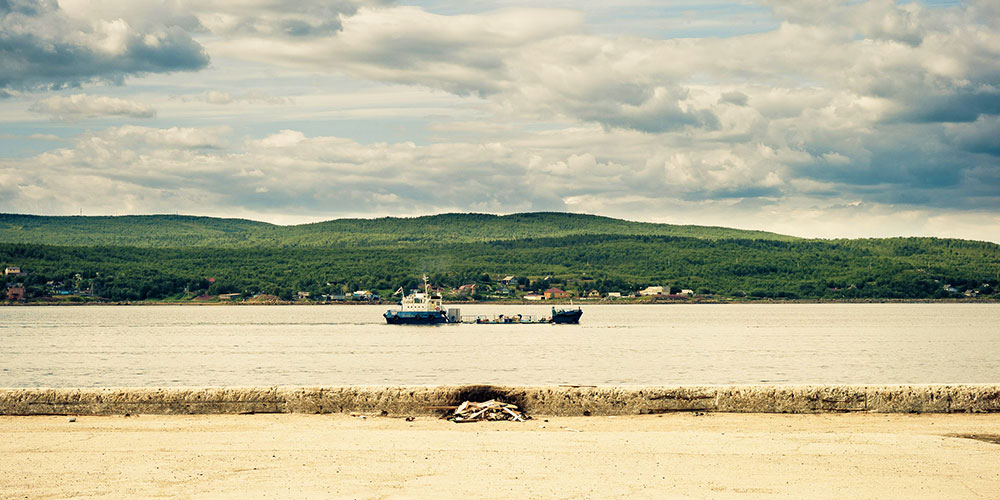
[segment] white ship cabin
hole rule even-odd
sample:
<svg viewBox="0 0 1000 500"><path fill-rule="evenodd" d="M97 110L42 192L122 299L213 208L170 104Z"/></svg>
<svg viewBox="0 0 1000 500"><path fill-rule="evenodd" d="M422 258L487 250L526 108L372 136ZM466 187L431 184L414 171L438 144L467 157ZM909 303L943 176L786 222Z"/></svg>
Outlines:
<svg viewBox="0 0 1000 500"><path fill-rule="evenodd" d="M424 292L416 292L402 299L401 303L403 311L438 311L442 310L442 298L439 294Z"/></svg>
<svg viewBox="0 0 1000 500"><path fill-rule="evenodd" d="M442 311L442 298L440 294L432 292L428 282L426 274L423 279L424 283L423 292L417 291L408 296L404 297L401 302L402 311Z"/></svg>

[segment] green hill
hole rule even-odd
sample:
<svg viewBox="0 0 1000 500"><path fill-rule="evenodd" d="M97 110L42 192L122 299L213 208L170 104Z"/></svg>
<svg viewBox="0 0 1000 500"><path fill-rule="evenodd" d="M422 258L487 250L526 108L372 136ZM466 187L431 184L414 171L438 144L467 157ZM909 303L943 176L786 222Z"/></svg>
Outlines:
<svg viewBox="0 0 1000 500"><path fill-rule="evenodd" d="M45 216L10 214L0 214L0 242L79 246L179 247L218 246L224 243L228 246L237 246L252 235L276 227L266 223L247 220L175 215L121 216Z"/></svg>
<svg viewBox="0 0 1000 500"><path fill-rule="evenodd" d="M490 241L587 235L679 236L712 239L764 239L789 241L797 238L764 232L701 226L686 226L633 222L591 215L559 213L525 213L503 216L480 214L445 214L412 218L340 219L310 224L282 226L247 220L170 215L130 216L44 216L0 214L0 242L80 246L121 246L151 248L209 247L214 248L362 246L484 242Z"/></svg>
<svg viewBox="0 0 1000 500"><path fill-rule="evenodd" d="M412 218L346 219L294 226L279 226L246 220L180 216L52 217L0 214L0 266L19 266L29 275L2 277L0 284L25 283L31 296L40 297L56 289L93 290L95 295L115 300L178 299L204 293L269 294L289 298L300 290L315 296L364 289L387 295L401 286L412 287L426 272L434 285L448 288L479 282L484 290L499 291L498 278L515 275L533 291L555 285L579 294L591 291L629 293L650 285L665 285L723 297L828 299L910 299L980 297L996 297L1000 282L1000 244L933 237L843 240L811 240L760 232L711 227L640 223L580 214L532 213L501 216L478 214L449 214Z"/></svg>

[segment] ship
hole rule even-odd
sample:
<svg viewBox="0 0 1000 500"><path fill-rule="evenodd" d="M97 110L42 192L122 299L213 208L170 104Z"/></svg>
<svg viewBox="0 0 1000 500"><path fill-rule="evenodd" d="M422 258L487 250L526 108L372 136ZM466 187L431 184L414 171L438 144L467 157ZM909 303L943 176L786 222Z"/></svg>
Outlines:
<svg viewBox="0 0 1000 500"><path fill-rule="evenodd" d="M583 312L579 306L574 309L560 309L553 307L551 317L539 318L519 314L513 315L501 315L492 318L484 316L470 316L463 318L459 309L455 308L445 310L441 295L432 291L426 276L424 277L423 291L416 290L402 299L398 310L389 309L383 315L387 323L393 325L428 325L452 323L489 324L541 324L545 323L556 324L578 324Z"/></svg>
<svg viewBox="0 0 1000 500"><path fill-rule="evenodd" d="M401 310L387 310L383 315L388 324L408 324L423 325L449 323L451 320L444 310L441 295L432 292L428 283L425 275L423 291L415 291L400 301Z"/></svg>
<svg viewBox="0 0 1000 500"><path fill-rule="evenodd" d="M578 324L582 314L582 309L578 307L574 309L557 309L553 307L552 310L552 315L549 321L550 323L561 324Z"/></svg>

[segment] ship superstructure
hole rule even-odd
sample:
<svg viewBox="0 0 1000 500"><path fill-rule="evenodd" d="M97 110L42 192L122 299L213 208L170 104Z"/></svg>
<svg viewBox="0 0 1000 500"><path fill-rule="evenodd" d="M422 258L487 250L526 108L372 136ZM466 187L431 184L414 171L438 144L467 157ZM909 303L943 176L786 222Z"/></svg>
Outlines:
<svg viewBox="0 0 1000 500"><path fill-rule="evenodd" d="M424 281L423 291L415 291L401 300L401 310L389 310L383 315L389 324L433 324L450 322L448 317L443 308L443 304L441 295L431 290L426 275Z"/></svg>

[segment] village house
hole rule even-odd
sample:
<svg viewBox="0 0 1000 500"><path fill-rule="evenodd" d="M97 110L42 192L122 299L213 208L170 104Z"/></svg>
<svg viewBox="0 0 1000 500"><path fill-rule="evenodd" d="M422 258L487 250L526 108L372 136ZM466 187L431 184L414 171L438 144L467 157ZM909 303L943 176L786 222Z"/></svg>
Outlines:
<svg viewBox="0 0 1000 500"><path fill-rule="evenodd" d="M535 293L531 292L533 293L528 293L523 296L524 300L539 301L544 300L545 296Z"/></svg>
<svg viewBox="0 0 1000 500"><path fill-rule="evenodd" d="M564 291L558 288L550 288L543 293L546 300L566 298L569 298L570 296L569 292Z"/></svg>
<svg viewBox="0 0 1000 500"><path fill-rule="evenodd" d="M306 299L308 299L311 295L311 293L306 291L300 291L298 292L297 293L297 298L301 300Z"/></svg>
<svg viewBox="0 0 1000 500"><path fill-rule="evenodd" d="M640 296L657 296L665 294L665 286L650 286L638 292Z"/></svg>
<svg viewBox="0 0 1000 500"><path fill-rule="evenodd" d="M26 291L24 286L20 285L13 285L8 288L6 292L6 299L14 301L24 301L26 296Z"/></svg>
<svg viewBox="0 0 1000 500"><path fill-rule="evenodd" d="M20 267L16 266L9 266L5 268L4 275L7 276L19 276L27 274L21 271Z"/></svg>
<svg viewBox="0 0 1000 500"><path fill-rule="evenodd" d="M608 292L607 295L608 298L621 298L622 296L623 295L619 292Z"/></svg>
<svg viewBox="0 0 1000 500"><path fill-rule="evenodd" d="M467 285L462 285L458 288L456 293L459 295L470 295L475 294L476 284L465 284Z"/></svg>
<svg viewBox="0 0 1000 500"><path fill-rule="evenodd" d="M594 289L589 292L588 297L593 298L600 298L601 294L598 290Z"/></svg>

